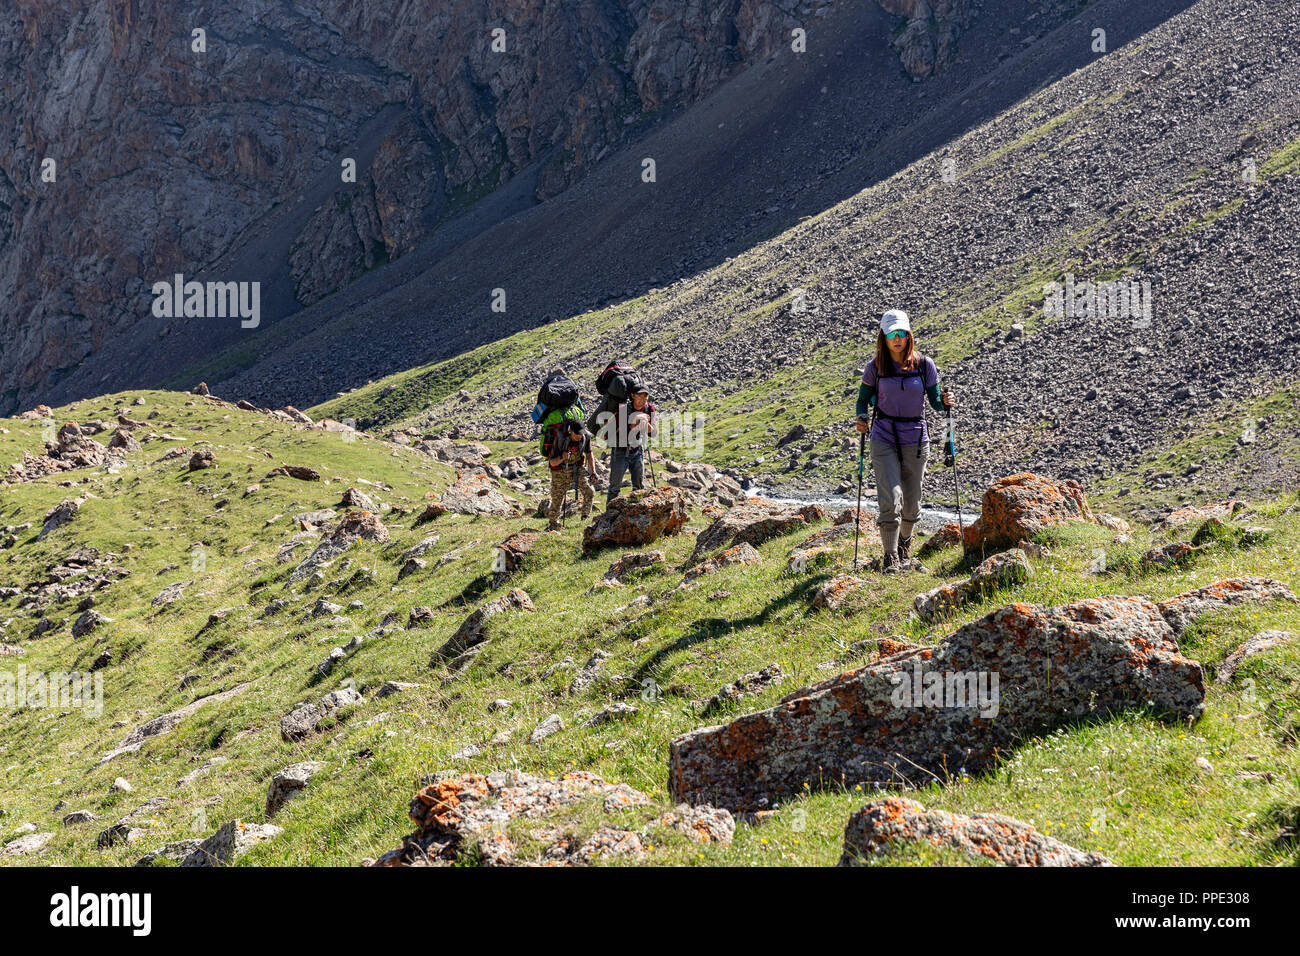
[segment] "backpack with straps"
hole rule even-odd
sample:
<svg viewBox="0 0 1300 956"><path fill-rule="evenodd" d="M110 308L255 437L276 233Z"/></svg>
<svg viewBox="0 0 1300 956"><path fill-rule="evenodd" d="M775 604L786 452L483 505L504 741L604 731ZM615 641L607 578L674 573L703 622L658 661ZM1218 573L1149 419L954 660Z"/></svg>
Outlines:
<svg viewBox="0 0 1300 956"><path fill-rule="evenodd" d="M585 413L577 385L563 373L557 371L547 378L539 390L537 404L531 412L532 420L540 425L546 416L552 411L568 409L576 404L580 412Z"/></svg>
<svg viewBox="0 0 1300 956"><path fill-rule="evenodd" d="M539 445L539 451L548 461L556 454L556 444L562 430L572 421L583 422L585 416L579 400L566 408L550 410L541 420L542 433Z"/></svg>
<svg viewBox="0 0 1300 956"><path fill-rule="evenodd" d="M596 384L597 391L602 395L617 402L626 401L631 392L640 384L636 371L630 366L617 360L610 363L597 379Z"/></svg>

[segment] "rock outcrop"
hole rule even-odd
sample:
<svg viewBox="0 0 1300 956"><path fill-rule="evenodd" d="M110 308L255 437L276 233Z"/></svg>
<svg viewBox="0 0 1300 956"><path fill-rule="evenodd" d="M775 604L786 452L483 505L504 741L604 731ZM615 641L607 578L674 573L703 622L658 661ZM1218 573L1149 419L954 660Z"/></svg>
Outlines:
<svg viewBox="0 0 1300 956"><path fill-rule="evenodd" d="M750 498L726 511L698 536L696 545L689 562L695 565L719 550L741 544L756 546L775 537L786 534L827 517L824 509L816 505L797 506L780 504L763 498Z"/></svg>
<svg viewBox="0 0 1300 956"><path fill-rule="evenodd" d="M583 530L583 551L588 554L607 547L638 547L646 545L663 536L679 533L689 517L685 495L680 489L662 488L634 492L614 498L609 507Z"/></svg>
<svg viewBox="0 0 1300 956"><path fill-rule="evenodd" d="M993 483L984 493L981 516L963 529L963 544L967 551L990 551L1011 548L1031 539L1044 528L1070 521L1090 521L1095 520L1080 485L1074 480L1055 482L1027 472L1007 476Z"/></svg>
<svg viewBox="0 0 1300 956"><path fill-rule="evenodd" d="M1180 655L1173 631L1155 604L1139 596L1087 599L1057 608L1013 603L963 627L935 647L906 651L793 693L773 708L679 736L670 745L669 790L675 799L753 811L769 801L812 787L898 782L911 785L987 769L1019 741L1065 723L1143 706L1179 719L1196 719L1205 709L1201 665Z"/></svg>

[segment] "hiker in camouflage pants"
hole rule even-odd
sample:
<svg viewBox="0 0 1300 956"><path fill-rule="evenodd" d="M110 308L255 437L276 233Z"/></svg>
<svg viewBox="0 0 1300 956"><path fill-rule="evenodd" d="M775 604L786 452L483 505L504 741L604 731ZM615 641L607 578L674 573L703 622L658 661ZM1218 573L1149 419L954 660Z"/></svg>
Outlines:
<svg viewBox="0 0 1300 956"><path fill-rule="evenodd" d="M576 479L582 499L582 518L588 518L592 509L595 490L593 482L595 467L590 438L582 421L571 421L556 440L555 456L548 460L551 473L551 501L549 513L549 530L558 529L566 497Z"/></svg>

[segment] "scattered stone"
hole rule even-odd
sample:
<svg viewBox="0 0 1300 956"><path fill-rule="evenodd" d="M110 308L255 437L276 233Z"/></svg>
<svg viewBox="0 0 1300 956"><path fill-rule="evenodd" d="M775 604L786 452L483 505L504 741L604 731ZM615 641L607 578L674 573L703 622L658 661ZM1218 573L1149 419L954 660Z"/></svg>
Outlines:
<svg viewBox="0 0 1300 956"><path fill-rule="evenodd" d="M530 551L538 539L538 532L522 530L512 534L497 546L496 559L493 568L492 587L499 587L522 568L525 557Z"/></svg>
<svg viewBox="0 0 1300 956"><path fill-rule="evenodd" d="M561 730L565 726L559 714L551 714L535 727L529 738L529 744L537 745Z"/></svg>
<svg viewBox="0 0 1300 956"><path fill-rule="evenodd" d="M199 449L192 454L188 464L188 470L192 472L207 469L213 467L216 462L214 453L209 449Z"/></svg>
<svg viewBox="0 0 1300 956"><path fill-rule="evenodd" d="M273 775L269 785L266 801L265 815L268 820L279 811L284 804L297 797L304 791L312 777L324 769L324 763L313 761L307 761L289 765Z"/></svg>
<svg viewBox="0 0 1300 956"><path fill-rule="evenodd" d="M516 587L503 596L485 604L473 612L458 629L435 653L430 663L431 667L460 656L470 649L484 642L488 636L486 632L487 624L494 616L510 610L531 611L535 609L528 593Z"/></svg>
<svg viewBox="0 0 1300 956"><path fill-rule="evenodd" d="M176 710L155 718L138 727L121 742L116 749L106 752L95 765L95 769L124 754L137 752L147 739L172 732L186 717L211 704L228 700L244 692L252 683L245 682L227 690L201 698Z"/></svg>
<svg viewBox="0 0 1300 956"><path fill-rule="evenodd" d="M977 601L1000 588L1013 585L1030 579L1034 574L1024 550L1017 548L995 554L987 558L977 566L966 580L949 584L943 584L914 598L914 609L923 621L930 622L941 615L950 613L967 603Z"/></svg>
<svg viewBox="0 0 1300 956"><path fill-rule="evenodd" d="M616 702L606 706L585 720L582 726L589 728L595 728L618 719L626 718L636 714L639 710L636 706L621 702Z"/></svg>
<svg viewBox="0 0 1300 956"><path fill-rule="evenodd" d="M100 818L91 811L83 809L71 812L65 815L62 819L63 825L70 826L88 822L92 822Z"/></svg>
<svg viewBox="0 0 1300 956"><path fill-rule="evenodd" d="M1140 563L1143 568L1154 570L1163 570L1177 566L1190 564L1194 557L1202 552L1203 548L1195 546L1186 542L1175 542L1151 548L1142 555Z"/></svg>
<svg viewBox="0 0 1300 956"><path fill-rule="evenodd" d="M250 824L236 819L227 823L206 839L181 862L182 867L201 867L225 865L243 856L259 843L283 833L282 828L269 824Z"/></svg>
<svg viewBox="0 0 1300 956"><path fill-rule="evenodd" d="M91 609L84 612L76 619L72 627L72 636L79 639L92 633L104 624L112 623L113 619L109 618L97 611Z"/></svg>
<svg viewBox="0 0 1300 956"><path fill-rule="evenodd" d="M138 867L148 867L157 865L159 861L167 860L179 863L202 846L203 840L195 838L172 842L146 854L134 864Z"/></svg>
<svg viewBox="0 0 1300 956"><path fill-rule="evenodd" d="M755 672L745 674L731 683L722 686L716 694L705 702L701 712L706 715L722 708L732 702L759 692L767 687L778 683L785 679L785 674L779 663L772 663Z"/></svg>
<svg viewBox="0 0 1300 956"><path fill-rule="evenodd" d="M6 844L0 851L0 859L6 859L29 855L39 852L54 838L54 833L30 833L20 836Z"/></svg>
<svg viewBox="0 0 1300 956"><path fill-rule="evenodd" d="M568 694L572 696L580 693L588 687L596 678L604 662L609 656L608 652L598 649L591 656L584 666L572 680L568 688Z"/></svg>
<svg viewBox="0 0 1300 956"><path fill-rule="evenodd" d="M1246 659L1264 652L1275 647L1295 641L1297 637L1295 633L1279 630L1267 630L1257 633L1234 650L1219 666L1216 671L1216 682L1227 683L1234 677L1237 670Z"/></svg>
<svg viewBox="0 0 1300 956"><path fill-rule="evenodd" d="M385 682L376 693L376 697L380 699L410 690L418 689L420 685L416 683L403 682L390 680Z"/></svg>
<svg viewBox="0 0 1300 956"><path fill-rule="evenodd" d="M316 704L305 702L298 705L281 719L281 736L286 741L291 742L303 739L316 731L317 727L327 716L362 702L362 696L353 688L342 688L322 696Z"/></svg>
<svg viewBox="0 0 1300 956"><path fill-rule="evenodd" d="M304 466L282 464L268 473L263 480L267 480L279 476L286 476L297 480L314 482L322 480L320 474L314 469Z"/></svg>

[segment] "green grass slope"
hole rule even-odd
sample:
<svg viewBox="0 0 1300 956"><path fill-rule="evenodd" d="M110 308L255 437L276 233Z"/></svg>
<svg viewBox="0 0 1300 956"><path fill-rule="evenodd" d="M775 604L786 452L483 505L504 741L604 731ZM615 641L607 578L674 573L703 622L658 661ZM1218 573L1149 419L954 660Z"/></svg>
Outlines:
<svg viewBox="0 0 1300 956"><path fill-rule="evenodd" d="M846 612L810 612L808 599L819 584L851 562L851 544L829 565L799 576L785 573L787 552L803 533L764 543L761 565L724 569L675 594L694 537L687 533L655 543L669 559L622 588L590 590L619 552L582 557L578 523L540 539L513 580L492 588L494 545L519 528L542 529L542 520L445 515L415 529L424 501L454 479L451 470L420 453L364 435L346 437L177 393L147 392L104 397L56 410L58 420L110 417L123 405L161 434L112 473L98 468L0 488L0 527L35 522L0 553L0 586L26 587L79 545L113 553L130 575L97 593L96 609L113 620L78 640L68 628L31 640L37 617L14 596L0 603L1 641L27 649L23 657L0 657L0 672L81 671L106 647L102 715L49 706L0 708L0 843L26 822L55 835L43 852L6 864L126 865L167 842L209 835L230 818L260 823L271 774L292 762L320 760L326 768L273 819L286 832L256 847L240 865L353 865L396 847L412 828L405 811L419 780L439 770L588 771L646 792L655 806L625 813L639 820L672 808L666 789L668 742L677 734L773 703L791 690L869 660L874 640L894 633L932 644L962 624L1012 600L1049 604L1109 593L1167 596L1220 578L1249 573L1275 577L1300 591L1300 500L1252 502L1248 520L1277 529L1270 541L1248 552L1220 546L1189 568L1143 573L1133 558L1169 535L1138 524L1125 545L1098 526L1069 526L1043 538L1052 554L1033 561L1035 577L931 627L910 612L914 594L958 575L959 555L950 549L928 560L929 574L882 577ZM1134 714L1025 741L994 773L906 792L930 807L1007 814L1124 865L1296 863L1295 822L1300 802L1300 643L1252 658L1226 686L1210 680L1217 663L1249 636L1266 627L1300 632L1300 607L1280 604L1223 611L1194 625L1181 648L1207 668L1207 714L1190 729ZM844 823L868 793L808 790L762 826L741 825L729 848L666 837L649 852L649 863L693 865L828 865L839 858ZM391 543L361 542L328 567L319 587L287 583L291 570L315 545L307 540L283 563L276 557L298 532L292 515L333 506L354 485L382 503ZM493 618L487 649L453 680L429 658L474 608L511 587L524 587L537 609ZM347 685L366 698L299 744L282 741L278 722L295 704ZM95 768L102 755L147 720L246 682L243 693L200 709L140 748ZM701 714L701 704L724 684L775 662L787 679L716 714ZM98 849L95 835L154 796L169 802L135 823L146 835L134 844ZM0 464L40 448L40 423L5 418L0 425ZM332 650L391 614L404 626L369 640L322 679L316 669ZM37 540L43 514L66 497L91 494L72 522ZM440 536L426 569L399 579L403 552L432 532ZM183 458L156 464L167 447L211 448L216 467L190 473ZM596 680L574 695L568 685L596 649L610 654ZM635 705L637 713L592 729L583 718L617 700ZM322 474L320 483L265 475L280 463L309 465ZM303 618L322 596L341 606L346 623ZM566 727L540 744L528 743L533 728L554 713ZM179 602L160 609L150 603L165 586L192 580ZM580 836L598 821L578 806L562 824ZM907 865L962 860L915 851L887 861ZM380 700L373 693L388 680L420 685ZM406 629L408 611L432 606L432 623ZM100 820L64 827L62 817L73 810L91 810ZM75 601L44 609L65 623L76 616ZM1089 575L1100 548L1114 571ZM109 793L119 775L134 792ZM463 555L439 567L435 559L455 550ZM708 519L694 515L688 529L701 531ZM178 781L221 757L188 784ZM272 600L291 602L268 617Z"/></svg>

